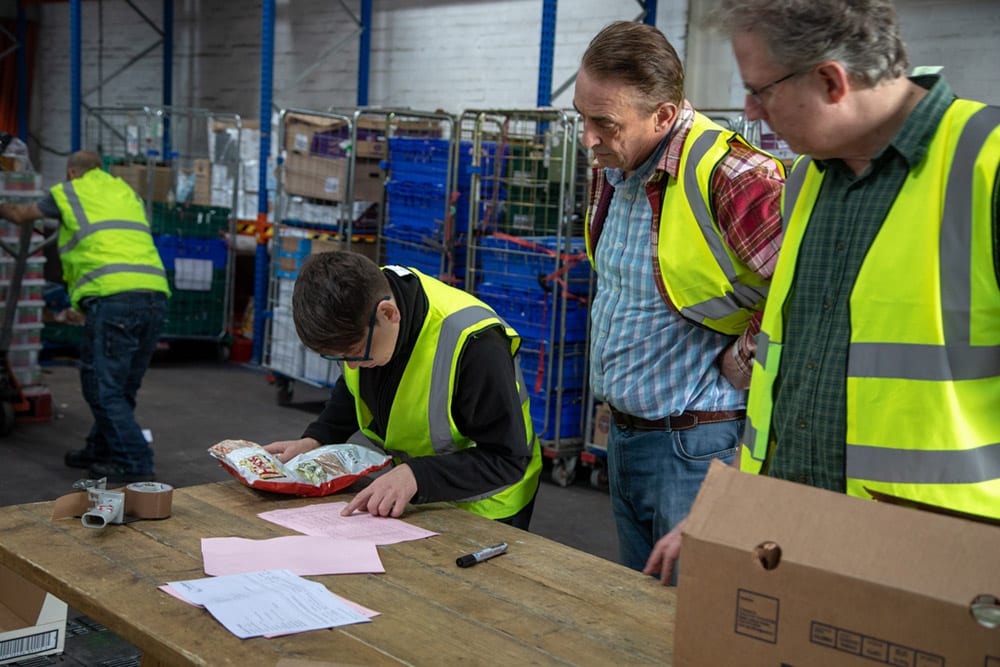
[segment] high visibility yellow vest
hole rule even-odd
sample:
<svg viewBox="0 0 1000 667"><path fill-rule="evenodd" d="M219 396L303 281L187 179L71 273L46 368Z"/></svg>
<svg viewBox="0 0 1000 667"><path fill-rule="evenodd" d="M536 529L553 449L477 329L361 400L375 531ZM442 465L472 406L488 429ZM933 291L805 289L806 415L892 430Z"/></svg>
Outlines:
<svg viewBox="0 0 1000 667"><path fill-rule="evenodd" d="M53 187L51 192L62 217L58 240L64 279L67 283L72 304L76 307L81 299L91 296L105 296L129 290L151 290L170 294L164 267L153 241L142 203L132 189L121 179L95 168L80 177Z"/></svg>
<svg viewBox="0 0 1000 667"><path fill-rule="evenodd" d="M492 326L502 326L510 342L512 358L521 345L520 335L500 319L492 309L469 293L453 288L412 269L404 269L417 276L427 296L428 311L393 401L384 441L366 426L372 422L372 412L360 397L359 368L351 369L344 364L344 379L355 400L358 421L364 434L381 445L392 443L391 453L400 453L410 457L442 455L476 446L474 442L460 433L452 417L453 396L460 356L469 337ZM480 497L464 499L453 504L487 518L495 519L511 517L525 507L537 491L542 464L540 447L535 436L529 406L529 399L520 368L515 359L515 365L527 441L532 457L523 478L513 485L494 490Z"/></svg>
<svg viewBox="0 0 1000 667"><path fill-rule="evenodd" d="M768 289L767 281L748 268L726 244L716 221L710 196L713 172L729 152L731 139L746 143L738 134L725 130L702 114L696 113L681 157L678 179L667 177L660 216L653 222L651 242L656 249L654 274L661 294L666 294L677 311L690 321L722 333L736 335L744 333L751 315L762 308ZM597 240L591 241L592 202L585 227L586 243L592 266L596 266L593 255Z"/></svg>
<svg viewBox="0 0 1000 667"><path fill-rule="evenodd" d="M846 493L867 499L867 489L972 514L1000 519L1000 299L993 259L992 199L1000 154L1000 108L957 99L947 110L923 160L910 173L865 258L850 295L851 332L846 383ZM771 431L773 392L781 361L784 305L791 288L799 248L825 175L807 158L799 158L786 184L783 205L788 225L765 312L752 377L741 469L765 474L775 443Z"/></svg>

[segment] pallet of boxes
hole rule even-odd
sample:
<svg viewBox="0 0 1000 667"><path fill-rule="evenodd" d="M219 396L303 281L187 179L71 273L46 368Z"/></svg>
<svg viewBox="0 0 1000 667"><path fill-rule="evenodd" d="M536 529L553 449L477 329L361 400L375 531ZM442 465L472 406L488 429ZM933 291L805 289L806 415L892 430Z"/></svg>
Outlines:
<svg viewBox="0 0 1000 667"><path fill-rule="evenodd" d="M340 206L350 205L352 209L349 216L352 234L374 234L383 195L384 180L380 162L385 156L385 120L360 117L357 121L356 143L352 146L350 126L344 119L300 113L288 113L285 118L285 156L283 170L283 191L287 196L283 218L321 225L338 225L343 218ZM353 191L348 195L348 179L353 155Z"/></svg>

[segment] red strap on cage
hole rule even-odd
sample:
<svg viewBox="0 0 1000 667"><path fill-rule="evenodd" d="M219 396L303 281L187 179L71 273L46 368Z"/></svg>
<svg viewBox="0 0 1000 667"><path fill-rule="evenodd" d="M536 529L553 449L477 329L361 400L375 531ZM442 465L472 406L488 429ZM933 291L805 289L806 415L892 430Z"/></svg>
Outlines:
<svg viewBox="0 0 1000 667"><path fill-rule="evenodd" d="M541 392L544 378L545 362L545 341L543 340L540 345L538 365L534 392L537 394Z"/></svg>
<svg viewBox="0 0 1000 667"><path fill-rule="evenodd" d="M558 258L562 266L544 277L544 282L555 283L561 286L561 295L566 298L571 298L586 304L586 298L569 292L564 276L579 263L587 258L586 252L582 251L577 253L561 253L526 239L498 232L491 235L495 238L545 254Z"/></svg>
<svg viewBox="0 0 1000 667"><path fill-rule="evenodd" d="M455 263L454 252L455 242L453 236L454 228L454 213L455 207L460 197L460 191L450 192L448 204L443 227L445 262L445 267L439 279L446 283L453 286L458 284L458 279L455 275Z"/></svg>

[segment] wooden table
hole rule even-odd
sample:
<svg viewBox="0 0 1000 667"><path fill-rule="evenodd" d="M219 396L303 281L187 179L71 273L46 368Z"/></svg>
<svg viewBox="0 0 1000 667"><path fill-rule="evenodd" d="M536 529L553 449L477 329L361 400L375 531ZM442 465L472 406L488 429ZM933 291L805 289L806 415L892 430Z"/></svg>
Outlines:
<svg viewBox="0 0 1000 667"><path fill-rule="evenodd" d="M533 664L598 665L671 664L676 590L618 564L443 504L412 507L403 519L440 535L378 548L386 573L313 577L335 593L382 613L371 622L277 638L239 640L204 611L172 598L155 587L166 582L204 577L200 543L202 537L236 536L261 540L295 532L255 517L258 512L350 497L298 498L256 491L233 480L174 490L172 517L90 529L76 519L51 520L53 502L0 507L0 562L67 602L144 651L143 665L420 665ZM509 543L509 553L470 568L457 568L455 557L503 541Z"/></svg>

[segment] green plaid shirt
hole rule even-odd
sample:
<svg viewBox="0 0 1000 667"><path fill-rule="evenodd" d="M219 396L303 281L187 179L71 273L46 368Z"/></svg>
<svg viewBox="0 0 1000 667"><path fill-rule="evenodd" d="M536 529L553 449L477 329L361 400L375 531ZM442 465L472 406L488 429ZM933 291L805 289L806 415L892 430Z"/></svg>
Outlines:
<svg viewBox="0 0 1000 667"><path fill-rule="evenodd" d="M850 329L849 298L860 267L910 169L920 163L948 106L955 97L947 83L938 76L914 77L913 81L929 89L889 145L872 160L869 170L857 177L839 158L815 162L826 174L801 248L785 317L784 346L776 389L772 426L777 443L769 470L769 475L843 493L846 487L845 462L846 422L846 375ZM1000 264L998 196L994 192L994 254Z"/></svg>

